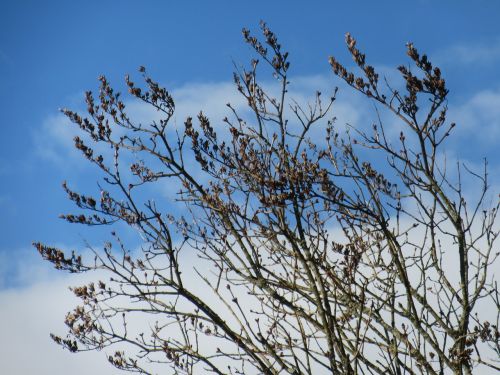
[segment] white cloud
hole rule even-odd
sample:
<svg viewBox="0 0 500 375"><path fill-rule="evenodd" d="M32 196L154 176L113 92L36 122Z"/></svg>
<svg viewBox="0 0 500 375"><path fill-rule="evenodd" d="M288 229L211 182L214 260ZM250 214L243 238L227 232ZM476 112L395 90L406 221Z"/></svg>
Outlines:
<svg viewBox="0 0 500 375"><path fill-rule="evenodd" d="M77 300L68 289L68 285L75 284L75 279L71 277L65 277L45 281L33 280L31 284L21 288L0 290L0 319L2 323L2 335L0 339L0 374L46 374L61 375L70 373L76 375L81 375L105 373L111 375L120 373L107 363L104 352L93 352L73 354L55 344L49 336L50 332L63 333L67 330L63 323L63 319L66 313L77 304ZM31 272L26 270L25 277Z"/></svg>
<svg viewBox="0 0 500 375"><path fill-rule="evenodd" d="M438 65L442 65L446 64L453 65L457 65L461 64L466 65L491 64L500 60L500 36L489 41L456 44L436 53L433 58L433 61Z"/></svg>
<svg viewBox="0 0 500 375"><path fill-rule="evenodd" d="M464 103L460 105L452 105L448 116L449 120L457 123L456 132L466 135L470 139L474 139L482 142L487 145L497 145L500 134L500 90L484 90L476 93Z"/></svg>
<svg viewBox="0 0 500 375"><path fill-rule="evenodd" d="M230 103L235 107L239 109L243 107L244 103L241 97L237 92L233 84L229 82L216 82L212 83L190 83L170 91L175 103L175 111L172 125L182 129L185 120L189 116L194 119L201 111L216 123L220 123L224 116L228 115L228 109L225 103ZM126 110L132 120L137 123L147 124L162 118L162 113L158 111L148 104L134 99L131 99L126 102Z"/></svg>
<svg viewBox="0 0 500 375"><path fill-rule="evenodd" d="M201 111L211 120L214 127L222 124L222 119L226 116L230 117L231 113L226 104L229 103L243 116L249 113L244 98L238 93L234 84L230 82L215 82L211 83L192 83L173 89L171 93L174 99L176 106L172 127L182 128L185 120L189 116L195 118ZM38 129L34 130L33 137L36 154L56 164L61 167L75 164L82 160L80 153L74 149L73 137L82 133L62 114L55 114L46 118ZM289 97L304 105L314 100L315 91L323 91L325 102L333 90L335 85L331 75L318 75L316 76L306 76L293 78L289 93ZM339 124L352 123L358 122L363 109L360 96L343 89L339 96L339 100L335 103L332 115L337 116ZM163 115L149 105L134 99L126 101L126 110L133 122L147 124L160 119ZM277 92L278 86L273 82L268 82L264 84L271 92ZM83 116L85 111L80 111Z"/></svg>
<svg viewBox="0 0 500 375"><path fill-rule="evenodd" d="M44 120L39 129L36 129L33 135L33 140L36 154L45 159L55 163L60 166L66 165L69 156L73 161L77 159L78 155L73 145L73 138L77 135L77 131L76 127L72 126L70 121L62 114L56 114L50 116Z"/></svg>
<svg viewBox="0 0 500 375"><path fill-rule="evenodd" d="M185 118L189 116L195 117L201 110L216 123L220 123L223 118L229 114L226 104L229 103L237 109L241 109L245 107L245 103L242 97L237 91L234 85L229 82L222 82L218 83L198 84L189 84L171 92L176 102L176 118L183 123Z"/></svg>
<svg viewBox="0 0 500 375"><path fill-rule="evenodd" d="M484 146L494 146L500 135L500 90L485 90L476 93L463 103L450 103L448 119L457 123L455 139L446 145L446 153L453 158L453 154L459 154L465 137L470 142L480 143ZM252 118L243 99L232 82L213 82L211 83L193 83L172 89L172 95L176 104L176 112L171 126L182 129L185 119L189 116L195 117L201 110L207 115L215 128L223 126L222 119L226 116L230 117L230 112L226 105L229 101L251 124ZM74 149L72 138L78 133L78 129L62 114L48 117L35 134L35 146L38 154L62 168L82 168L87 164L78 151ZM366 99L362 95L343 85L337 95L337 99L330 114L337 118L336 126L341 132L346 124L352 124L368 130L376 119L374 103ZM338 83L331 74L322 75L291 77L288 96L306 108L308 103L313 101L316 91L321 91L325 103ZM127 111L133 121L144 124L159 120L161 113L145 103L130 98L127 102ZM402 123L386 110L380 107L381 120L385 125L386 135L390 138L397 140L402 129ZM158 184L154 188L173 201L179 188L173 186L171 180ZM309 135L317 142L321 142L324 136L325 124L318 124ZM398 76L386 67L380 67L379 72L385 76L394 84L398 85ZM263 84L272 93L277 93L279 88L276 82L268 81ZM202 179L202 175L197 172L194 160L186 158L187 164L193 166L192 173ZM294 114L288 113L292 123ZM108 150L99 150L102 154ZM226 132L221 128L221 134ZM127 158L124 162L132 160Z"/></svg>
<svg viewBox="0 0 500 375"><path fill-rule="evenodd" d="M0 275L5 275L7 268L14 268L15 279L9 283L17 286L5 288L0 282L0 321L4 323L0 340L0 374L41 374L64 375L70 373L75 375L98 374L123 374L107 362L106 357L118 348L131 349L126 346L114 346L99 352L82 352L75 354L61 348L50 337L50 332L65 337L67 329L63 322L67 312L71 311L81 302L67 287L81 285L100 279L107 280L110 275L99 272L75 275L70 275L60 272L55 276L47 270L52 266L35 255L35 251L19 250L17 258L7 257L0 259ZM194 272L194 267L206 268L206 264L186 251L185 274L186 285L199 296L206 296L211 305L224 316L225 322L232 322L232 316L214 294ZM161 318L153 314L132 315L127 323L130 336L143 332L148 335L152 326ZM214 339L199 340L200 350L214 352ZM159 374L165 365L153 366L152 370L157 369ZM129 300L118 301L122 307L130 304ZM216 341L221 348L234 346ZM157 262L158 267L162 266L164 259ZM191 309L186 303L185 309ZM171 332L165 334L175 334Z"/></svg>
<svg viewBox="0 0 500 375"><path fill-rule="evenodd" d="M100 154L108 158L112 156L112 151L103 143L94 143L88 135L82 131L74 124L62 113L58 113L49 116L43 121L40 127L35 130L32 134L35 154L43 159L53 163L62 169L66 169L78 167L79 168L89 165L88 161L82 156L82 152L74 147L74 139L77 135L88 145L93 148L95 154ZM112 129L119 135L121 129L116 128Z"/></svg>

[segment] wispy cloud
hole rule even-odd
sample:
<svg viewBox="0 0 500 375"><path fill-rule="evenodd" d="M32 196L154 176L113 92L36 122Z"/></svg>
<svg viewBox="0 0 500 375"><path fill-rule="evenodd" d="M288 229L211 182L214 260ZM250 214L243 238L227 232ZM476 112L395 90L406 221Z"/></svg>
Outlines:
<svg viewBox="0 0 500 375"><path fill-rule="evenodd" d="M453 45L448 48L436 53L433 61L439 65L450 64L458 65L489 64L497 62L500 60L500 37L498 37L489 41L485 42L464 43Z"/></svg>
<svg viewBox="0 0 500 375"><path fill-rule="evenodd" d="M459 150L464 146L463 142L467 138L468 146L481 144L486 149L494 147L500 136L500 90L484 90L476 93L463 102L450 102L448 119L457 123L455 130L456 135L448 145L447 155L462 154L462 162L467 162L466 156ZM213 127L217 128L223 125L222 119L231 114L225 103L231 103L244 118L252 121L244 100L231 82L213 82L211 83L190 83L171 90L176 104L176 111L172 126L183 129L183 123L188 116L195 117L201 110L211 119ZM36 153L61 168L84 168L87 164L78 151L74 149L72 138L80 132L63 114L57 114L46 119L34 135ZM341 87L331 114L337 118L337 126L341 131L347 123L368 128L377 119L373 103L347 88ZM325 101L331 93L336 83L329 74L323 75L293 77L288 95L307 109L307 103L312 101L317 90L321 91ZM162 114L143 102L130 99L127 103L127 110L132 120L144 125L160 119ZM387 111L380 110L381 119L386 126L386 134L397 139L401 130L401 123ZM165 185L159 184L154 187L171 201L175 200L178 189L173 187L169 180ZM324 126L319 125L310 135L319 143L324 135ZM266 82L266 87L272 94L280 90L274 82ZM396 77L390 76L389 81L398 83ZM224 137L224 130L220 129L220 136ZM110 150L98 150L103 154ZM389 76L386 68L382 73ZM193 160L189 165L196 166Z"/></svg>
<svg viewBox="0 0 500 375"><path fill-rule="evenodd" d="M17 260L8 259L5 263L0 258L0 265L14 266L19 274L17 278L29 280L22 287L0 289L0 321L8 323L3 328L0 340L0 374L48 374L61 375L69 373L77 375L106 373L112 375L121 374L106 361L107 356L124 347L119 345L106 348L101 352L85 352L74 355L55 344L48 334L53 333L64 336L67 329L64 323L64 317L68 311L72 311L81 301L68 290L68 286L83 285L99 279L108 280L110 275L99 271L82 274L74 274L47 278L42 268L50 267L48 263L40 261L36 256L29 255L23 260L18 260L24 267L16 267ZM206 269L207 263L194 255L192 249L188 249L182 266L185 277L185 286L198 295L206 296L212 307L219 311L227 322L232 323L232 317L225 307L195 272L194 267ZM132 337L141 333L149 334L156 321L162 321L161 315L131 314L127 323L127 330ZM209 337L199 340L200 350L212 353L215 349L213 342ZM165 267L166 259L154 259L157 269ZM244 287L235 287L234 291L244 297ZM125 307L132 301L121 301L121 306ZM160 373L163 366L152 365ZM206 276L212 279L217 277L207 274ZM218 341L217 347L222 347ZM4 271L0 268L0 274ZM133 348L127 348L134 352ZM26 256L26 251L22 251Z"/></svg>
<svg viewBox="0 0 500 375"><path fill-rule="evenodd" d="M229 102L242 117L252 121L245 99L237 91L233 83L229 82L214 82L210 83L190 83L171 90L176 106L172 127L182 128L187 117L195 118L201 111L212 121L212 125L216 128L223 124L222 119L227 116L231 118L231 112L227 106ZM36 154L46 160L53 163L62 168L74 167L84 163L79 151L75 150L73 139L76 135L82 136L80 130L74 125L62 114L55 114L46 118L39 127L33 133L33 141ZM289 97L307 108L307 102L313 102L316 91L321 91L325 96L324 101L333 92L334 86L331 75L325 75L297 77L293 79L289 91ZM354 124L358 122L369 107L361 105L361 97L346 90L342 90L331 114L337 117L337 123L341 125L348 123ZM145 125L162 118L162 114L149 105L133 99L126 101L127 113L135 123ZM263 84L271 94L278 93L279 87L275 82L267 82ZM84 115L84 110L80 109L81 114ZM98 150L103 153L107 150Z"/></svg>
<svg viewBox="0 0 500 375"><path fill-rule="evenodd" d="M60 375L69 373L79 375L104 373L113 375L120 373L107 363L104 353L82 353L75 355L56 345L49 336L50 332L63 333L68 329L63 323L65 314L80 302L68 289L68 285L79 285L93 275L67 275L55 270L47 263L42 261L34 248L24 248L7 251L3 249L0 253L0 321L4 323L0 340L0 374L49 374Z"/></svg>
<svg viewBox="0 0 500 375"><path fill-rule="evenodd" d="M2 328L2 339L0 339L0 374L50 374L59 375L71 373L76 375L97 374L104 373L112 375L120 373L105 361L105 353L94 352L73 354L54 344L49 336L49 332L65 332L66 328L63 322L64 315L79 302L66 287L75 282L68 277L49 281L39 282L23 288L15 289L0 290L0 319L3 323Z"/></svg>
<svg viewBox="0 0 500 375"><path fill-rule="evenodd" d="M457 123L457 127L456 131L460 134L468 137L468 139L479 141L485 146L497 145L500 134L500 90L484 90L476 93L463 103L451 105L448 118Z"/></svg>
<svg viewBox="0 0 500 375"><path fill-rule="evenodd" d="M73 139L77 134L77 128L71 125L70 121L62 114L54 114L45 119L39 128L35 129L32 135L36 154L44 159L61 166L67 165L69 161L76 161L79 156L73 145Z"/></svg>

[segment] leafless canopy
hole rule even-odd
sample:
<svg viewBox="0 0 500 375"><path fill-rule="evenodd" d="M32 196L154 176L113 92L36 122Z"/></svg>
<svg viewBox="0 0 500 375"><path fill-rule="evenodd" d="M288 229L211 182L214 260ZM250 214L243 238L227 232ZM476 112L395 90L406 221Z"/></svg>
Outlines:
<svg viewBox="0 0 500 375"><path fill-rule="evenodd" d="M146 125L128 116L125 103L102 76L98 96L86 93L87 118L67 109L63 111L81 130L83 136L75 138L75 147L104 174L98 198L63 187L82 213L62 216L66 221L88 225L110 225L121 222L139 231L144 243L138 248L129 248L115 232L103 248L92 248L92 258L36 243L40 255L60 269L72 272L96 271L101 280L71 289L82 303L65 317L69 332L66 337L52 335L55 341L72 351L104 349L114 367L142 373L164 373L271 374L471 374L475 369L500 371L499 317L500 297L493 269L498 266L497 226L498 198L490 195L486 171L472 171L461 164L446 166L443 147L456 124L447 122L447 89L440 70L410 44L406 48L412 64L398 67L404 82L400 90L378 74L357 48L355 39L347 33L346 44L360 74L352 72L331 56L330 63L334 74L371 101L380 115L373 126L341 126L334 122L335 98L317 92L311 103L302 106L289 97L289 60L273 32L262 22L262 40L243 29L243 37L259 57L246 68L237 69L233 79L248 108L242 111L228 103L228 117L215 126L203 113L185 120L183 129L173 122L175 103L169 92L140 69L145 85L141 88L126 77L129 93L161 114L161 118ZM161 189L179 191L174 200L156 192ZM477 189L466 194L463 182L473 180ZM260 72L270 72L274 83L260 80ZM397 120L396 131L381 119Z"/></svg>

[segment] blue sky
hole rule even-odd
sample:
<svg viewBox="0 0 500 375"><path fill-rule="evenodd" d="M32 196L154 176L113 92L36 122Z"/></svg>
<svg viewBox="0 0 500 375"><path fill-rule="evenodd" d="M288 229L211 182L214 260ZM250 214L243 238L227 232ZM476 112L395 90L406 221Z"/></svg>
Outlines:
<svg viewBox="0 0 500 375"><path fill-rule="evenodd" d="M71 132L58 112L59 107L83 109L83 91L97 88L97 77L104 73L116 87L124 91L123 78L126 73L135 73L140 65L146 66L150 74L178 94L182 110L179 116L198 113L197 106L212 108L214 117L222 116L215 107L235 97L230 85L233 62L245 64L252 55L242 40L241 27L247 27L257 32L259 20L264 19L278 35L286 49L290 51L291 76L313 88L315 82L327 89L339 84L329 71L328 56L333 54L346 63L350 61L343 44L344 34L348 31L354 35L371 63L384 69L406 62L405 45L409 40L440 64L450 89L449 106L459 129L449 152L472 163L480 163L482 157L488 156L493 182L497 181L500 168L498 145L500 137L500 77L498 70L500 59L500 2L496 1L342 1L178 1L13 1L1 0L0 5L0 124L3 133L0 139L0 282L0 318L22 315L28 296L35 296L37 291L51 289L54 310L42 310L48 324L32 324L37 336L33 339L21 324L17 325L20 337L30 338L35 345L46 344L48 353L69 366L77 363L49 344L47 328L57 324L71 304L65 290L66 279L53 273L36 255L31 247L33 240L82 248L85 239L98 240L107 232L91 233L84 228L64 223L56 216L71 209L60 186L65 179L77 186L95 187L95 173L71 153ZM19 370L14 351L5 362L7 341L0 341L0 373L30 373L28 363ZM48 363L45 368L48 373L59 374L61 370ZM79 367L82 374L90 371L82 361Z"/></svg>

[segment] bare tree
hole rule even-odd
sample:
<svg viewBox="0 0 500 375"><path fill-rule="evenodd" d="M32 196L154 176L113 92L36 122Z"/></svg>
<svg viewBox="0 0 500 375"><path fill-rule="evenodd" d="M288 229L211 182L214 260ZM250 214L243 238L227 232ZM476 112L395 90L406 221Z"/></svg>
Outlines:
<svg viewBox="0 0 500 375"><path fill-rule="evenodd" d="M85 213L63 216L68 222L92 225L124 223L138 231L144 240L140 248L130 248L112 231L113 241L93 250L91 259L40 244L35 244L42 256L60 269L72 272L98 271L102 280L72 289L83 303L67 315L68 337L52 336L55 341L72 351L114 349L108 359L117 368L144 373L164 372L166 364L175 373L262 374L471 374L476 368L500 370L499 316L500 300L494 270L498 265L497 226L498 198L490 196L486 168L478 173L461 164L447 168L442 148L456 124L447 122L447 89L440 70L408 43L408 54L413 64L399 67L404 84L400 91L381 79L347 33L347 47L361 73L357 76L332 57L330 61L334 74L375 103L377 109L398 119L397 137L380 116L373 127L338 127L330 114L336 96L324 98L319 91L310 104L301 106L289 97L289 60L273 32L262 22L263 42L244 29L244 38L258 56L247 69L237 69L233 81L249 107L243 113L228 103L229 116L216 128L202 112L195 119L187 118L183 130L172 124L175 105L170 93L140 69L146 87L141 89L127 77L129 94L160 112L161 120L140 125L127 115L124 102L102 76L98 98L87 92L88 118L67 109L63 111L85 136L75 138L75 147L104 174L98 198L76 192L64 184L68 196ZM151 185L163 184L179 191L176 200L166 204L164 197L151 198ZM257 73L260 66L272 76L280 89L264 87ZM96 144L106 144L113 154L97 155ZM477 189L466 195L463 184L473 179Z"/></svg>

